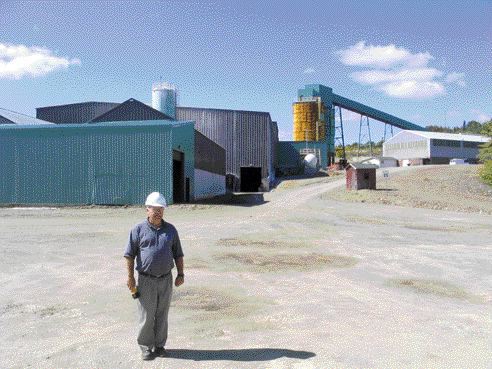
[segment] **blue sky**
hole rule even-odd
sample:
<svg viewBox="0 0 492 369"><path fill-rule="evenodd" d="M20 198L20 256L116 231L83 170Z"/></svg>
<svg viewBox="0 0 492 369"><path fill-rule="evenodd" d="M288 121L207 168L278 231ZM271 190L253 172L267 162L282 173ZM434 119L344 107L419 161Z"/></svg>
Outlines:
<svg viewBox="0 0 492 369"><path fill-rule="evenodd" d="M0 1L0 107L35 116L35 107L86 101L121 102L131 97L150 104L152 83L161 80L175 84L179 91L179 105L191 106L266 111L278 122L281 139L290 139L292 129L292 102L296 101L298 89L309 83L317 83L332 87L335 93L421 125L436 124L454 127L472 119L484 122L492 115L492 1L282 1L186 1L124 2ZM343 117L349 142L358 132L360 116L345 111ZM373 139L379 139L384 125L373 122Z"/></svg>

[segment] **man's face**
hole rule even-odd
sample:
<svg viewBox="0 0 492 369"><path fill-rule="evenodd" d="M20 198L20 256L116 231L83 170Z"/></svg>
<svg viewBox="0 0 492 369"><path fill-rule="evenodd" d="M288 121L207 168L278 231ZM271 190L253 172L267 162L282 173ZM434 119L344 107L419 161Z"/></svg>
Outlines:
<svg viewBox="0 0 492 369"><path fill-rule="evenodd" d="M158 221L163 217L164 208L162 207L147 206L146 209L148 218L151 220Z"/></svg>

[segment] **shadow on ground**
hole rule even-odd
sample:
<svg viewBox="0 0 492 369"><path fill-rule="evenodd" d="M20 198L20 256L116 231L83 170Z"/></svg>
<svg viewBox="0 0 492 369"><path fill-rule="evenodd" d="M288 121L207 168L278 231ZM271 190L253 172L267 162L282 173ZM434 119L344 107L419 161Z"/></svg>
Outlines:
<svg viewBox="0 0 492 369"><path fill-rule="evenodd" d="M316 356L314 353L305 351L296 351L287 349L265 348L258 348L256 349L240 349L218 350L202 350L174 349L166 350L168 358L182 359L199 361L227 360L232 361L269 361L284 357L298 359L307 359Z"/></svg>

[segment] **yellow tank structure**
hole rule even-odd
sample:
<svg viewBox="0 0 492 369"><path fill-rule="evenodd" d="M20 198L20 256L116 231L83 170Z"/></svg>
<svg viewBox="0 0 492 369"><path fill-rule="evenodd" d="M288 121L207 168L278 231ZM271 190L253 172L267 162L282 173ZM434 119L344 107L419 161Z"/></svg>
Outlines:
<svg viewBox="0 0 492 369"><path fill-rule="evenodd" d="M324 116L324 105L319 101L305 101L293 103L293 137L294 141L320 141L325 139L326 135L326 127L325 122L320 120L320 116Z"/></svg>

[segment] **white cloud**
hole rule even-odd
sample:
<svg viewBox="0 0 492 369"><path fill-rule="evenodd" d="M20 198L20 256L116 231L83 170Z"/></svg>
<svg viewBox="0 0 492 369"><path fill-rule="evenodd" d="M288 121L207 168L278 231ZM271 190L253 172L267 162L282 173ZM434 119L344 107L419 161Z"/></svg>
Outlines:
<svg viewBox="0 0 492 369"><path fill-rule="evenodd" d="M310 67L306 69L302 72L305 74L311 74L316 73L316 70Z"/></svg>
<svg viewBox="0 0 492 369"><path fill-rule="evenodd" d="M472 109L471 111L474 116L473 120L483 123L484 122L486 122L492 119L491 115L476 109Z"/></svg>
<svg viewBox="0 0 492 369"><path fill-rule="evenodd" d="M54 55L52 51L48 49L40 47L29 47L22 45L16 45L0 43L0 78L13 79L19 79L26 76L36 77L45 75L59 69L65 69L72 65L81 65L80 59L75 58L71 59Z"/></svg>
<svg viewBox="0 0 492 369"><path fill-rule="evenodd" d="M432 68L417 68L413 69L407 69L391 71L387 70L371 70L360 72L355 72L350 75L356 81L365 84L370 84L370 85L382 83L413 80L414 81L428 81L443 75L442 71Z"/></svg>
<svg viewBox="0 0 492 369"><path fill-rule="evenodd" d="M359 66L379 68L391 68L400 65L413 68L426 66L433 57L428 52L413 54L405 48L399 48L392 44L385 46L380 46L366 45L365 41L361 41L356 44L346 49L337 51L343 64L353 66Z"/></svg>
<svg viewBox="0 0 492 369"><path fill-rule="evenodd" d="M441 83L430 81L420 81L410 80L408 81L404 81L394 82L382 85L377 88L386 93L389 96L400 98L409 98L422 99L429 98L440 95L445 94L445 90Z"/></svg>
<svg viewBox="0 0 492 369"><path fill-rule="evenodd" d="M361 84L370 85L389 96L399 98L426 99L445 94L446 90L444 83L455 84L465 87L464 74L455 72L445 75L442 71L427 65L435 58L429 52L413 53L407 49L390 44L386 45L366 45L366 41L360 41L354 45L336 52L339 56L341 62L345 65L363 67L365 70L352 72L350 76L353 80Z"/></svg>
<svg viewBox="0 0 492 369"><path fill-rule="evenodd" d="M464 79L465 74L463 73L452 72L446 76L445 81L450 84L454 84L453 83L458 85L461 87L466 87L466 83Z"/></svg>

